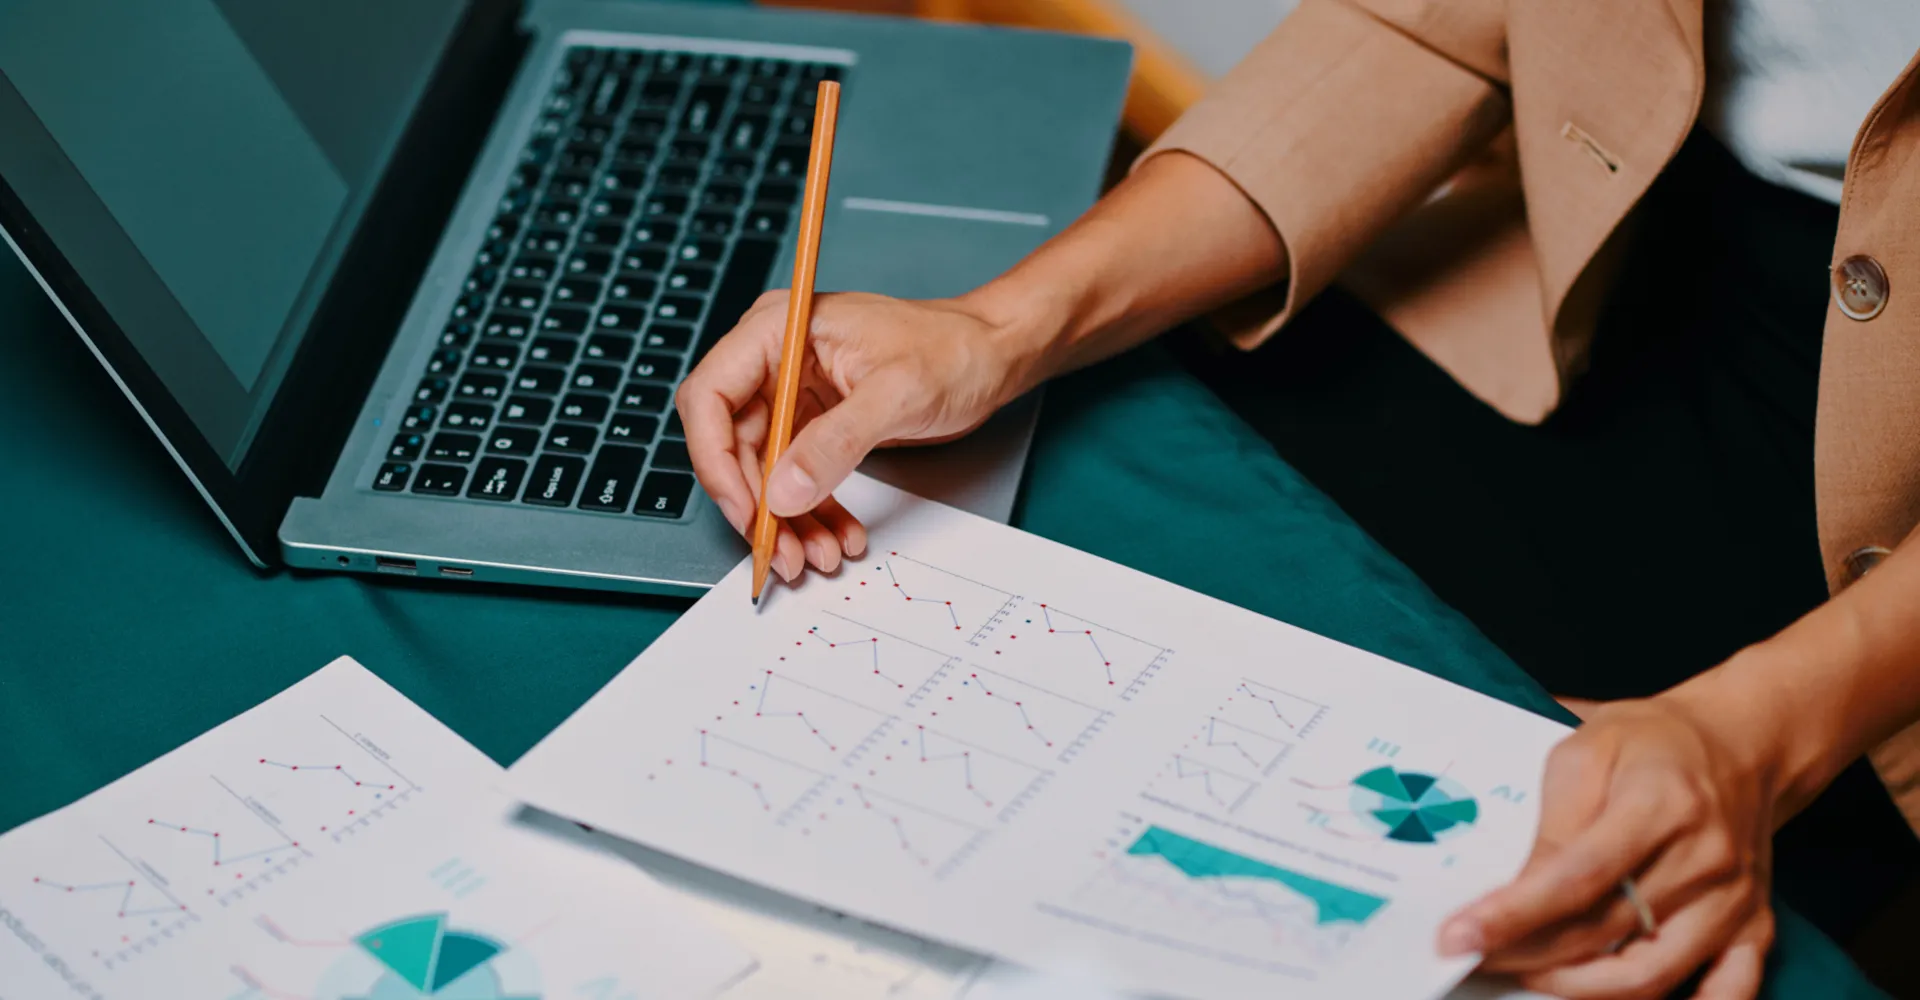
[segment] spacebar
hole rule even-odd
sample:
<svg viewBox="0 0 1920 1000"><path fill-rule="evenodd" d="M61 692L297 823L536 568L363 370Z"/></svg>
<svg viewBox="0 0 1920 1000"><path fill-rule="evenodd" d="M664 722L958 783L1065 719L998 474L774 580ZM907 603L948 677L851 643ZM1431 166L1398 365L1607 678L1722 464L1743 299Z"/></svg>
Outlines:
<svg viewBox="0 0 1920 1000"><path fill-rule="evenodd" d="M695 349L694 362L698 362L718 340L734 327L745 312L766 288L768 279L779 245L771 240L738 239L735 244L730 261L714 295Z"/></svg>

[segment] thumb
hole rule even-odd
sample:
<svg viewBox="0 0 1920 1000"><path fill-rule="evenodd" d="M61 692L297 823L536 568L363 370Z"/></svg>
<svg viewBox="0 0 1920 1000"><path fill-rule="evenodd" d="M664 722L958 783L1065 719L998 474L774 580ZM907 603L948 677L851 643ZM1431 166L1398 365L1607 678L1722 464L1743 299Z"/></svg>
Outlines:
<svg viewBox="0 0 1920 1000"><path fill-rule="evenodd" d="M882 442L897 436L895 424L902 414L902 394L886 385L869 382L858 386L852 394L811 421L797 434L772 471L768 483L768 507L775 516L790 517L811 511L850 475L867 454Z"/></svg>

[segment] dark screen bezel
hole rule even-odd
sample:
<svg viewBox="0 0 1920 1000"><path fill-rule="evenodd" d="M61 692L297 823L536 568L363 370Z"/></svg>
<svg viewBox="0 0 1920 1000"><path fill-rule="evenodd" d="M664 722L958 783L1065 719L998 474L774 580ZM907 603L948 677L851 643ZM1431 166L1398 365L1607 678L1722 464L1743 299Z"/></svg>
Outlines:
<svg viewBox="0 0 1920 1000"><path fill-rule="evenodd" d="M354 234L242 462L236 470L212 446L7 183L0 176L0 225L82 336L256 564L265 568L281 562L277 530L295 495L318 495L331 470L501 103L526 44L518 29L519 0L472 0L452 35Z"/></svg>

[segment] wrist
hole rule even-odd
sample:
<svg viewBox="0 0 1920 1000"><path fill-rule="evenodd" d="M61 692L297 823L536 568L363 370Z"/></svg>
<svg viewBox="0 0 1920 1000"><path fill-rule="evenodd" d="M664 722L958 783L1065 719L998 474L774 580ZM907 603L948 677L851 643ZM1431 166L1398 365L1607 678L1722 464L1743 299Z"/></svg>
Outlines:
<svg viewBox="0 0 1920 1000"><path fill-rule="evenodd" d="M986 324L986 341L1007 376L1002 405L1075 366L1070 363L1071 345L1078 337L1083 321L1079 300L1083 297L1064 282L1038 279L1018 269L960 297L958 303Z"/></svg>
<svg viewBox="0 0 1920 1000"><path fill-rule="evenodd" d="M1768 642L1746 648L1719 666L1684 683L1662 695L1684 708L1734 759L1735 765L1761 782L1771 798L1778 822L1783 822L1809 803L1860 751L1852 749L1845 733L1835 730L1813 678L1795 662L1793 651Z"/></svg>

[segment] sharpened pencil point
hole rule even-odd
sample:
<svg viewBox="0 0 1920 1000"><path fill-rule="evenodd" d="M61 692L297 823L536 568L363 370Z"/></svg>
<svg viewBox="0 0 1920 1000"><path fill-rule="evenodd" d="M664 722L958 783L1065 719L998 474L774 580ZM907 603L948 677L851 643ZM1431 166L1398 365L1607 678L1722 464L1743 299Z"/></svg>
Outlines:
<svg viewBox="0 0 1920 1000"><path fill-rule="evenodd" d="M759 599L759 595L751 595L751 601L754 606L757 607Z"/></svg>

